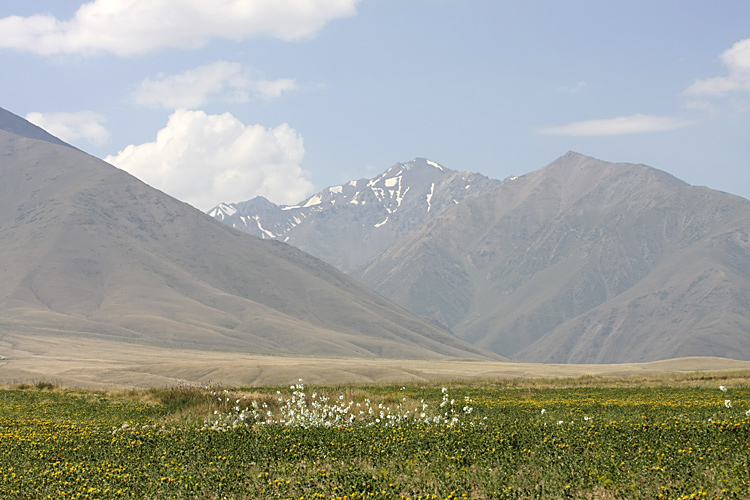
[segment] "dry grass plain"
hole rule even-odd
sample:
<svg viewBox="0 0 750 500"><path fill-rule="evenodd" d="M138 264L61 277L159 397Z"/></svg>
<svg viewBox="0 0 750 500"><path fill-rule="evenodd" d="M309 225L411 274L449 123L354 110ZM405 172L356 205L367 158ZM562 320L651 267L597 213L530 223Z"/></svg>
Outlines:
<svg viewBox="0 0 750 500"><path fill-rule="evenodd" d="M95 389L162 387L183 384L206 384L230 386L262 386L286 384L302 379L309 384L440 382L452 380L490 380L548 378L565 378L585 376L604 377L644 377L701 372L739 371L750 370L750 362L718 358L685 358L646 363L585 365L542 364L446 359L437 361L360 358L327 358L262 356L237 353L181 350L83 338L3 335L0 343L0 382L7 384L46 381L69 387Z"/></svg>

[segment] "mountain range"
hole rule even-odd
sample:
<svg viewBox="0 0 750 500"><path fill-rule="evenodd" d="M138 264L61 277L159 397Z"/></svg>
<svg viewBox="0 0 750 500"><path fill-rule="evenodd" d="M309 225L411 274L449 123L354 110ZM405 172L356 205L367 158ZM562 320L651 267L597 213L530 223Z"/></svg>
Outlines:
<svg viewBox="0 0 750 500"><path fill-rule="evenodd" d="M233 229L147 185L123 171L70 146L10 112L0 109L0 334L5 339L20 335L82 336L142 344L269 354L362 357L428 358L459 357L479 359L502 358L469 345L446 330L412 314L320 260L279 241L265 241Z"/></svg>
<svg viewBox="0 0 750 500"><path fill-rule="evenodd" d="M207 213L213 217L235 228L262 238L281 240L312 254L344 271L348 271L395 243L398 239L451 206L497 188L502 182L475 173L454 171L428 159L418 158L406 163L398 163L372 179L353 180L343 185L330 187L294 205L277 205L262 197L239 203L219 204Z"/></svg>
<svg viewBox="0 0 750 500"><path fill-rule="evenodd" d="M750 360L750 200L688 184L667 173L645 165L611 163L570 152L545 167L522 176L496 181L467 172L454 172L424 158L394 166L378 177L330 188L292 207L278 207L263 201L267 211L253 211L258 199L242 204L218 206L210 214L238 226L237 215L251 227L271 228L266 236L283 239L329 261L410 311L434 319L471 344L523 361L571 363L641 362L684 356L718 356ZM439 209L429 208L427 195L441 193ZM308 209L292 223L277 216ZM346 248L345 258L339 258L331 248ZM417 181L406 176L410 171L421 172ZM380 229L393 221L393 229L385 234ZM413 195L411 207L406 209L407 195ZM368 203L351 203L369 195Z"/></svg>
<svg viewBox="0 0 750 500"><path fill-rule="evenodd" d="M158 346L267 354L353 357L510 359L559 363L605 363L640 362L687 356L714 356L750 360L750 200L702 187L691 186L667 173L645 165L607 162L570 152L537 171L499 181L469 172L454 171L425 158L397 164L378 176L331 187L293 206L278 206L260 198L243 203L218 205L209 216L143 183L128 174L69 145L19 117L0 108L0 337L6 344L19 336L83 337Z"/></svg>

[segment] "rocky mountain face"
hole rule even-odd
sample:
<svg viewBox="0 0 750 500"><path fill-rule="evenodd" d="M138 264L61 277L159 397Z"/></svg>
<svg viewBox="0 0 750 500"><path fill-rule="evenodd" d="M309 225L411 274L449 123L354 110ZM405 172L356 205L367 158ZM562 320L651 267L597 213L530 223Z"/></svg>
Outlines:
<svg viewBox="0 0 750 500"><path fill-rule="evenodd" d="M415 313L431 317L471 343L515 359L542 362L581 363L641 362L681 356L718 356L750 360L750 200L702 187L694 187L662 171L643 165L609 163L570 152L542 169L500 184L497 189L448 208L351 272L353 276Z"/></svg>
<svg viewBox="0 0 750 500"><path fill-rule="evenodd" d="M125 172L65 144L12 113L0 109L0 334L6 342L15 335L76 335L121 342L270 354L419 358L462 357L485 358L487 354L387 300L327 264L284 243L263 240L236 230L146 185Z"/></svg>
<svg viewBox="0 0 750 500"><path fill-rule="evenodd" d="M346 271L372 257L396 242L401 237L443 212L447 208L495 189L503 183L478 174L451 170L427 159L420 158L406 163L398 163L373 179L353 180L343 185L330 187L293 206L278 206L261 196L245 202L230 204L221 204L209 211L209 215L235 228L265 239L275 239L286 242Z"/></svg>

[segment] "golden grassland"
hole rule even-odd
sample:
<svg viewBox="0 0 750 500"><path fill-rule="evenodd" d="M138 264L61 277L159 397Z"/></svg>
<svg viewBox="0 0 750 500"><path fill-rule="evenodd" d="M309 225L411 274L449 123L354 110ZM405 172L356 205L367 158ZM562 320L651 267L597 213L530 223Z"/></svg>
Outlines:
<svg viewBox="0 0 750 500"><path fill-rule="evenodd" d="M264 386L293 383L301 378L313 384L400 383L440 381L500 381L504 384L513 379L596 377L642 377L697 372L750 370L750 362L716 358L686 358L654 362L611 365L560 365L447 359L439 360L411 360L360 358L316 358L260 356L237 353L184 350L83 338L5 335L0 338L0 356L7 358L0 361L0 382L15 383L33 383L40 380L51 381L63 386L93 389L172 386L180 384L191 384L239 386Z"/></svg>

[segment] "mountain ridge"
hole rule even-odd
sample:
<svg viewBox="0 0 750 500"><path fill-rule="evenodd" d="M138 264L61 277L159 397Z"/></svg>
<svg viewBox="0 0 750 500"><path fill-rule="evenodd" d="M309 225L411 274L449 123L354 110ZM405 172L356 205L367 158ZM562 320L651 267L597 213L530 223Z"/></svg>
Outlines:
<svg viewBox="0 0 750 500"><path fill-rule="evenodd" d="M40 140L67 147L77 149L73 146L63 141L49 133L45 130L18 116L0 107L0 130L4 130L13 134L27 138Z"/></svg>
<svg viewBox="0 0 750 500"><path fill-rule="evenodd" d="M435 318L471 343L522 361L559 362L615 362L648 361L678 356L712 354L750 359L750 310L743 298L748 286L750 247L747 242L750 201L706 188L693 187L663 171L643 165L607 163L571 151L545 167L505 183L496 190L451 208L354 270L350 274L414 312ZM668 282L686 292L694 280L726 295L724 302L710 302L721 315L693 314L689 310L703 310L686 297L672 296L662 304L651 295L671 292L660 288ZM682 319L673 311L680 309L685 315L683 322L691 331L682 334L669 325ZM653 291L645 286L660 272L664 283L652 283ZM710 245L714 252L699 251L701 244ZM634 298L626 301L629 292L640 298L640 306ZM633 310L639 308L650 315L634 315ZM660 307L674 308L671 314L664 314ZM652 318L647 335L641 331ZM732 285L721 282L724 274Z"/></svg>
<svg viewBox="0 0 750 500"><path fill-rule="evenodd" d="M492 180L480 174L454 171L426 158L418 158L409 162L396 164L372 179L353 180L341 185L329 187L294 205L279 206L261 197L233 204L221 203L207 213L233 227L265 239L271 238L286 242L316 256L342 270L347 271L395 242L399 238L441 212L447 207L496 188L503 181Z"/></svg>
<svg viewBox="0 0 750 500"><path fill-rule="evenodd" d="M237 350L259 354L287 354L414 358L468 357L475 358L495 357L416 317L319 260L285 244L252 237L219 223L205 214L150 187L121 170L80 151L42 137L30 137L2 129L0 133L0 297L0 328L4 334L76 335L180 347ZM2 121L13 131L22 117Z"/></svg>

